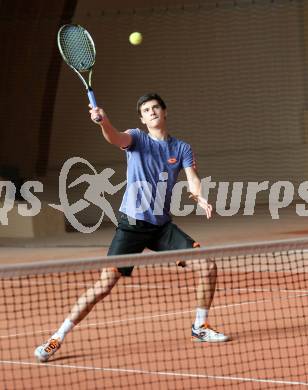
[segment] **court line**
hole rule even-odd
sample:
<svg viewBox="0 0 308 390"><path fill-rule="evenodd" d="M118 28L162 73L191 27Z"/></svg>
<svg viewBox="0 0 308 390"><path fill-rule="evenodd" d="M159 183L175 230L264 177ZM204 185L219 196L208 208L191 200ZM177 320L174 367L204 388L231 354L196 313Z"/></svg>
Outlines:
<svg viewBox="0 0 308 390"><path fill-rule="evenodd" d="M268 292L289 293L308 293L308 290L304 289L296 289L264 288L222 288L216 287L215 292L221 291L225 291L227 292L232 291L255 292ZM148 284L130 284L128 285L120 285L116 287L121 288L127 287L133 289L137 288L144 289L161 289L165 288L166 289L170 287L170 286L154 284L146 285ZM178 288L181 289L186 288L190 290L196 290L196 287L192 287L185 285L182 286L180 285L176 286L172 286L172 289Z"/></svg>
<svg viewBox="0 0 308 390"><path fill-rule="evenodd" d="M181 289L185 288L189 290L196 290L195 286L180 285L173 286L171 282L169 286L167 283L163 284L149 284L143 283L145 284L126 284L128 285L118 284L117 287L119 289L123 289L127 288L136 289L140 288L141 289L169 289L171 285L173 290L177 289ZM224 291L228 292L231 291L264 292L270 292L293 293L302 293L300 292L308 293L308 290L304 289L291 289L269 288L229 288L217 287L216 292L220 291ZM33 283L29 283L25 286L47 286L62 285L61 282L48 283L42 282L38 283L34 281ZM93 283L89 282L90 283L75 283L71 282L66 284L66 286L71 286L69 285L75 286L82 287L86 288L93 287ZM16 281L17 287L26 287L24 286L20 286ZM6 283L5 279L3 282Z"/></svg>
<svg viewBox="0 0 308 390"><path fill-rule="evenodd" d="M151 320L157 318L165 317L170 316L187 314L194 313L196 309L190 309L190 310L174 312L170 312L152 315L147 316L135 317L124 319L109 321L101 323L96 323L83 325L79 325L80 328L87 327L97 326L101 326L125 322L130 321L135 321L144 320L142 321ZM263 300L258 300L242 302L232 304L222 305L215 306L211 307L211 310L217 310L226 308L242 306L246 305L262 303L266 303L276 301L275 299L261 299ZM295 298L308 296L308 293L304 293L306 294L295 295L291 297L286 297L278 300L287 300Z"/></svg>
<svg viewBox="0 0 308 390"><path fill-rule="evenodd" d="M157 318L172 316L182 315L194 313L196 309L191 309L189 310L185 310L173 312L167 312L159 314L144 316L127 318L123 319L108 321L86 324L76 325L74 329L81 329L93 327L98 327L129 322L140 321L148 321ZM211 307L211 310L216 310L233 307L236 307L253 304L273 302L279 299L262 299L263 300L258 300L242 302L232 304L224 305L220 305ZM40 334L49 333L55 332L57 329L49 330L43 330L31 332L18 333L6 335L1 335L0 339L27 336L32 336ZM304 293L306 294L295 295L291 297L285 297L278 301L285 300L289 300L295 298L308 296L308 293Z"/></svg>
<svg viewBox="0 0 308 390"><path fill-rule="evenodd" d="M32 366L42 366L45 368L53 367L57 368L92 371L102 371L119 373L134 374L141 374L146 375L191 378L208 379L229 381L250 382L271 384L275 384L303 386L308 386L308 382L294 381L288 381L279 379L257 378L252 378L232 376L226 376L203 374L195 374L182 372L162 371L154 371L137 369L121 368L111 368L90 366L68 365L54 364L50 362L48 364L31 362L17 361L10 361L2 360L0 363L3 364L21 365Z"/></svg>

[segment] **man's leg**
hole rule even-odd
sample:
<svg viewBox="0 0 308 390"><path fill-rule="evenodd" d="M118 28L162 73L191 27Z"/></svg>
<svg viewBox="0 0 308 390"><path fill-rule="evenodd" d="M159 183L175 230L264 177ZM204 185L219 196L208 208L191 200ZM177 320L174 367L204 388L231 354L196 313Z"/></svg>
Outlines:
<svg viewBox="0 0 308 390"><path fill-rule="evenodd" d="M108 268L102 270L100 278L93 287L89 288L77 301L73 307L67 319L76 325L85 318L97 303L108 295L121 276L120 272L115 268Z"/></svg>
<svg viewBox="0 0 308 390"><path fill-rule="evenodd" d="M209 311L215 294L217 274L217 267L215 261L203 259L197 264L193 261L187 263L188 267L192 267L193 272L197 274L198 282L196 292L197 304L195 321L192 327L192 341L209 342L224 342L229 340L230 338L222 333L215 330L209 325L208 321Z"/></svg>
<svg viewBox="0 0 308 390"><path fill-rule="evenodd" d="M198 283L196 291L197 304L197 308L196 319L194 325L195 327L199 327L207 322L208 313L210 309L213 299L215 292L216 287L217 267L215 261L206 261L201 265L200 263L200 270L197 270Z"/></svg>
<svg viewBox="0 0 308 390"><path fill-rule="evenodd" d="M34 351L35 356L39 361L44 362L48 361L51 356L59 349L65 337L74 327L76 325L88 315L95 305L97 303L109 294L121 275L116 268L108 268L102 270L100 278L93 287L89 288L83 295L81 295L73 307L70 313L59 328L50 338L47 342L36 348L35 353Z"/></svg>
<svg viewBox="0 0 308 390"><path fill-rule="evenodd" d="M196 292L197 304L195 321L192 327L192 340L197 341L218 342L227 341L229 337L212 329L207 322L209 312L213 299L215 293L217 273L217 267L215 262L210 260L202 260L198 263L191 261L178 261L177 264L182 267L190 268L197 275L198 281ZM159 251L162 251L178 249L191 249L201 247L193 239L175 225L173 223L169 223L162 229L158 240L151 249Z"/></svg>
<svg viewBox="0 0 308 390"><path fill-rule="evenodd" d="M127 276L131 275L133 267L124 267L119 269L113 268L102 269L100 279L79 298L71 310L68 316L59 328L51 337L48 341L37 348L34 353L37 359L42 362L46 362L60 347L66 335L84 318L88 315L95 305L98 302L107 296L122 275ZM139 226L130 228L127 219L122 214L119 225L111 244L107 256L136 253L144 251L147 235L137 230Z"/></svg>

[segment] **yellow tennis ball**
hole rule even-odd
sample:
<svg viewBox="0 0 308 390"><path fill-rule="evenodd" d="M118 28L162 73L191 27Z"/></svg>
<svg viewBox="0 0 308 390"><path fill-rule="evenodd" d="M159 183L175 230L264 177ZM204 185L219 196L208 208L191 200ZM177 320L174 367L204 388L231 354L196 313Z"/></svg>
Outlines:
<svg viewBox="0 0 308 390"><path fill-rule="evenodd" d="M143 38L141 33L139 32L134 32L130 34L129 38L129 42L133 45L138 45L142 43Z"/></svg>

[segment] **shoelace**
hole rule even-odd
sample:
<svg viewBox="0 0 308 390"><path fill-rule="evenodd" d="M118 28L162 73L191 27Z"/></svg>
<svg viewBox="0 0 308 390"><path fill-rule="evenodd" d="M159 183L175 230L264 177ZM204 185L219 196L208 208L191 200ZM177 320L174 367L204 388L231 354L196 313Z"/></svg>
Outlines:
<svg viewBox="0 0 308 390"><path fill-rule="evenodd" d="M51 339L49 343L49 346L52 347L57 347L59 345L59 341L55 339Z"/></svg>
<svg viewBox="0 0 308 390"><path fill-rule="evenodd" d="M48 353L52 351L50 350L53 350L59 347L60 345L59 341L56 339L51 339L48 343L48 345L43 349Z"/></svg>
<svg viewBox="0 0 308 390"><path fill-rule="evenodd" d="M202 328L211 330L212 331L216 333L217 335L219 332L213 328L207 323L203 325Z"/></svg>

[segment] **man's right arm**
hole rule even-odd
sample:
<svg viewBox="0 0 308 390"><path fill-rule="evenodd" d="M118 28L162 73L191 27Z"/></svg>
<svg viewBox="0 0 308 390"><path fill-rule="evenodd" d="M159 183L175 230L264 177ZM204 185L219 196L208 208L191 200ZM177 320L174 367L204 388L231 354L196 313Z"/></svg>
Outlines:
<svg viewBox="0 0 308 390"><path fill-rule="evenodd" d="M124 149L128 147L132 144L132 136L127 132L120 132L112 125L103 109L98 107L89 110L91 117L92 121L100 126L102 130L102 133L107 142L117 146ZM94 121L99 115L102 119L98 122Z"/></svg>

